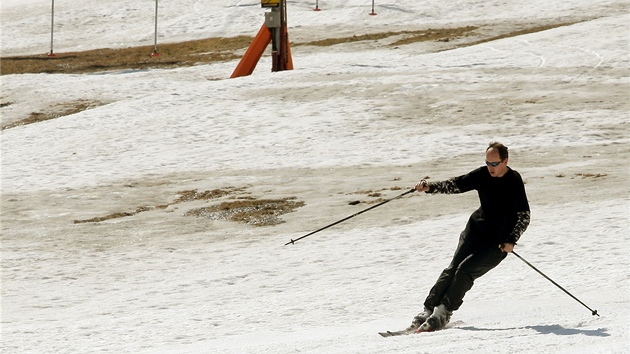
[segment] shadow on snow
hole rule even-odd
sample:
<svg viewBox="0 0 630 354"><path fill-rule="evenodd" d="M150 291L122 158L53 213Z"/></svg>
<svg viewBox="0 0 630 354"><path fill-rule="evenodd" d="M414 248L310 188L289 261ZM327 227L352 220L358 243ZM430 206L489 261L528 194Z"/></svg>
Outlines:
<svg viewBox="0 0 630 354"><path fill-rule="evenodd" d="M465 327L457 327L462 330L477 331L502 331L522 329L532 329L542 334L569 335L576 335L580 334L589 336L606 337L610 336L606 328L600 328L593 330L566 328L560 325L541 325L537 326L528 326L517 328L502 328L498 329L486 328L479 328L471 326Z"/></svg>

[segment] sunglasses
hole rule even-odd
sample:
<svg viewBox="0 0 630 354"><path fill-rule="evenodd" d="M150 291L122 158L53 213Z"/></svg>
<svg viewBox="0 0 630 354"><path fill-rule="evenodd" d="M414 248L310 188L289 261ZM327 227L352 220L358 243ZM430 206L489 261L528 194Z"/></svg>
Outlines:
<svg viewBox="0 0 630 354"><path fill-rule="evenodd" d="M493 162L485 161L485 162L487 166L496 167L502 163L503 161L504 160L497 162Z"/></svg>

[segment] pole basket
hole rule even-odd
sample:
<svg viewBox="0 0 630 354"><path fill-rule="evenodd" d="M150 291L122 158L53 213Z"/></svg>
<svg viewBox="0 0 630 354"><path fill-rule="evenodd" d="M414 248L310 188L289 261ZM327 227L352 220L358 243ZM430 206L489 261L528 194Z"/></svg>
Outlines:
<svg viewBox="0 0 630 354"><path fill-rule="evenodd" d="M56 53L55 55L52 51L46 54L48 55L46 56L51 57L56 57Z"/></svg>
<svg viewBox="0 0 630 354"><path fill-rule="evenodd" d="M158 57L161 55L157 52L154 52L150 54L150 57Z"/></svg>

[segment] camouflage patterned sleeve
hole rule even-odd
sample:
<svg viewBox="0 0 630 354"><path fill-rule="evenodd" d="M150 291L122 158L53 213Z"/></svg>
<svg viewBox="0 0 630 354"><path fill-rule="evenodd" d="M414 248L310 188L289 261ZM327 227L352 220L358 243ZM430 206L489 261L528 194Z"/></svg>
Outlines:
<svg viewBox="0 0 630 354"><path fill-rule="evenodd" d="M530 222L530 211L521 211L517 213L517 221L515 225L513 230L510 235L508 241L510 243L516 244L516 243L527 228Z"/></svg>
<svg viewBox="0 0 630 354"><path fill-rule="evenodd" d="M452 194L462 193L461 192L454 180L450 179L452 180L448 180L437 182L429 182L429 191L426 192L429 193Z"/></svg>

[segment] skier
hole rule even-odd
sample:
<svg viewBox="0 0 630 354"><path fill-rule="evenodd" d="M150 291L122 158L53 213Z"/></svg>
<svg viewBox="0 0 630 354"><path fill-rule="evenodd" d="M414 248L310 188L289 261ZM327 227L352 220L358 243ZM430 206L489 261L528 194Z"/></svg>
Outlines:
<svg viewBox="0 0 630 354"><path fill-rule="evenodd" d="M523 181L519 173L508 167L508 148L501 143L493 142L487 147L485 155L485 166L476 169L464 175L440 182L427 182L423 180L414 187L418 192L452 194L477 190L481 205L470 217L464 230L460 233L459 243L448 267L443 270L424 302L424 311L415 316L407 331L430 331L442 328L450 321L451 316L462 304L465 293L470 290L475 280L498 265L512 250L530 222L530 211Z"/></svg>

